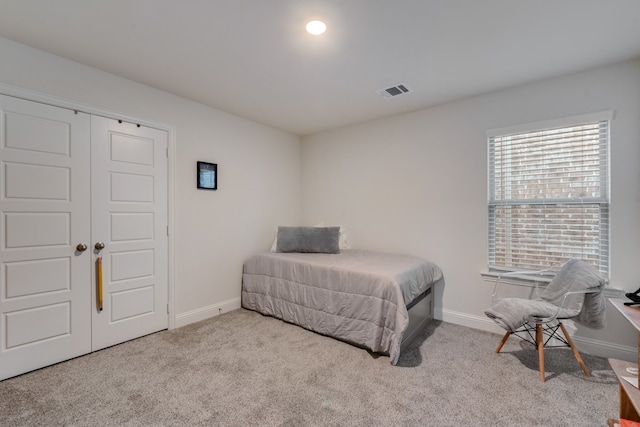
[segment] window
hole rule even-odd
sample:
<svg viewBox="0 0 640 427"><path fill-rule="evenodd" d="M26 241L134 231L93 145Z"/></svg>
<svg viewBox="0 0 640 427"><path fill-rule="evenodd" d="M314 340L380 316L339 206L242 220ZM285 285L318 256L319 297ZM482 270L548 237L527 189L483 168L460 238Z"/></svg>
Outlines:
<svg viewBox="0 0 640 427"><path fill-rule="evenodd" d="M594 266L607 278L609 269L609 202L608 179L609 125L613 112L603 112L568 119L488 132L489 166L488 200L489 220L489 267L493 270L538 270L561 264L571 258L581 258Z"/></svg>

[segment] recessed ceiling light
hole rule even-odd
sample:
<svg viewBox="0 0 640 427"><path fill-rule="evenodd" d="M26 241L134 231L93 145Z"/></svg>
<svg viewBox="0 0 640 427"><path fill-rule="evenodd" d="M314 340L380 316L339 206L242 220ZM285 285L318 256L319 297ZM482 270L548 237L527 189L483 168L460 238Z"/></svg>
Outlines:
<svg viewBox="0 0 640 427"><path fill-rule="evenodd" d="M323 34L326 30L326 26L324 22L315 20L317 21L311 21L306 25L306 29L310 34L317 35Z"/></svg>

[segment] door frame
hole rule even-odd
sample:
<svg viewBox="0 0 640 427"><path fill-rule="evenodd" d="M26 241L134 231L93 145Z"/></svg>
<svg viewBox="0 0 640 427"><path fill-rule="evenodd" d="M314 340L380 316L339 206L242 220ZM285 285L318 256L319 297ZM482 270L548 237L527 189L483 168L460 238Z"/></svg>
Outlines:
<svg viewBox="0 0 640 427"><path fill-rule="evenodd" d="M168 139L167 166L167 204L168 226L168 257L167 261L168 295L168 330L176 328L175 314L175 207L175 126L164 123L139 118L103 109L71 100L34 91L0 82L0 94L71 110L131 123L166 131Z"/></svg>

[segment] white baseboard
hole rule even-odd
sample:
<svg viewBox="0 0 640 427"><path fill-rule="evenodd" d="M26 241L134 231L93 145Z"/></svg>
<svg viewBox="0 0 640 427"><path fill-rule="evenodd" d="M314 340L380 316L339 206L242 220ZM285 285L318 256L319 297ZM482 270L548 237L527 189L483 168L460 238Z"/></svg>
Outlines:
<svg viewBox="0 0 640 427"><path fill-rule="evenodd" d="M571 337L579 351L584 353L607 358L613 358L631 361L637 361L637 348L622 345L605 341L582 337L574 335ZM435 308L435 318L447 322L502 335L504 335L505 331L488 318L466 314L450 310L446 310Z"/></svg>
<svg viewBox="0 0 640 427"><path fill-rule="evenodd" d="M582 352L602 357L620 359L630 361L637 361L637 348L604 341L581 337L575 335L571 337L578 348ZM434 314L436 319L455 324L497 334L498 335L504 335L504 329L501 328L488 318L449 310L444 310L435 306ZM224 302L204 307L176 315L175 320L175 328L201 321L234 310L241 308L241 298L235 298Z"/></svg>
<svg viewBox="0 0 640 427"><path fill-rule="evenodd" d="M637 363L638 357L637 348L635 348L614 343L577 336L572 336L574 343L579 350L584 353L609 358L619 359Z"/></svg>
<svg viewBox="0 0 640 427"><path fill-rule="evenodd" d="M176 315L174 324L176 328L207 319L224 313L241 308L241 298L235 298L224 302L200 308Z"/></svg>

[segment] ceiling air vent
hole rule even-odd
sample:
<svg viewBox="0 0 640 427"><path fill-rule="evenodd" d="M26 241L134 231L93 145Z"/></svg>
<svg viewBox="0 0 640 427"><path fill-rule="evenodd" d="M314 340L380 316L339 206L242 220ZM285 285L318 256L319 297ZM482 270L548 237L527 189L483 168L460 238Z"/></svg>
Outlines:
<svg viewBox="0 0 640 427"><path fill-rule="evenodd" d="M404 94L409 92L409 90L406 86L405 84L398 84L398 85L390 87L385 89L381 89L377 91L378 94L386 98L388 98Z"/></svg>

